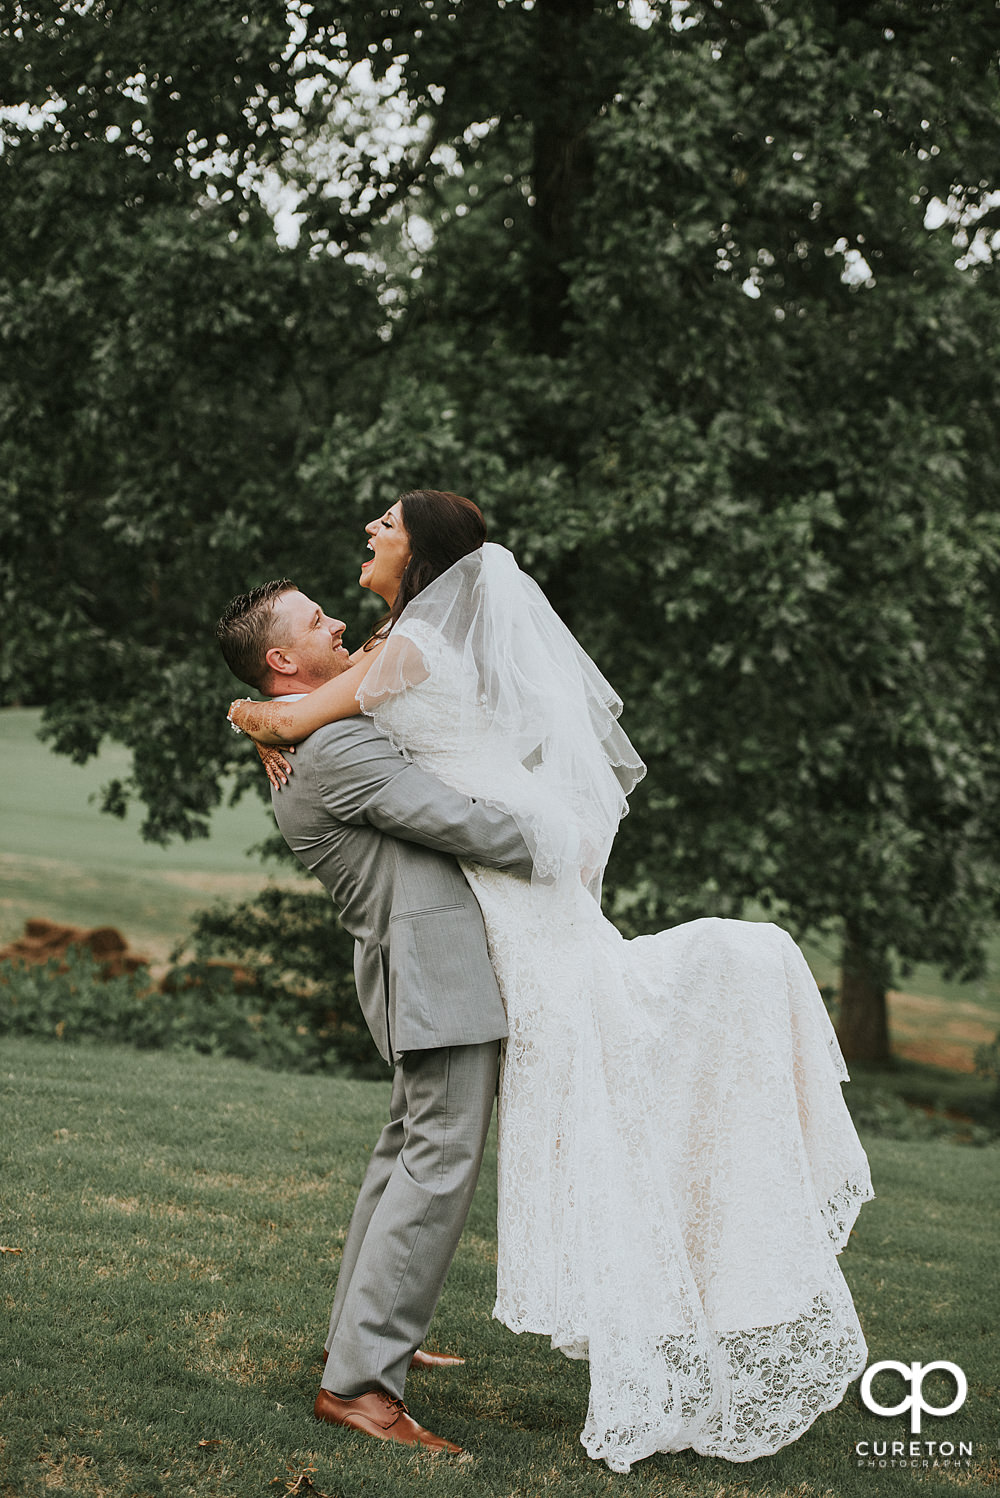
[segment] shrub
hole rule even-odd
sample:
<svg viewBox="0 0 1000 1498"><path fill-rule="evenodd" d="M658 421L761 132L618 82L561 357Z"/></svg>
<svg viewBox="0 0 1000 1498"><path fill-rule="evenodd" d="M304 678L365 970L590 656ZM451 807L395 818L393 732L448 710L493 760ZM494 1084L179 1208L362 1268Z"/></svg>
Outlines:
<svg viewBox="0 0 1000 1498"><path fill-rule="evenodd" d="M995 1085L995 1091L993 1097L993 1110L1000 1116L1000 1032L992 1042L978 1046L975 1052L975 1062L977 1074L993 1081Z"/></svg>
<svg viewBox="0 0 1000 1498"><path fill-rule="evenodd" d="M327 1035L309 1029L294 999L272 995L266 1005L257 992L240 990L228 970L193 964L180 971L184 980L167 993L151 986L147 975L139 974L107 979L89 952L71 952L59 960L40 965L0 964L0 1033L74 1041L87 1040L126 1042L141 1048L188 1049L206 1054L241 1058L275 1069L310 1071L343 1069L342 1057Z"/></svg>
<svg viewBox="0 0 1000 1498"><path fill-rule="evenodd" d="M146 970L111 978L87 947L73 947L46 963L0 962L0 1033L120 1041L143 1047L180 1047L246 1059L277 1068L303 1071L347 1070L356 1075L383 1078L387 1068L376 1052L358 1005L353 973L353 940L337 921L328 897L322 891L294 891L268 886L255 898L233 907L214 906L198 914L185 945L194 944L195 960L175 965L157 989Z"/></svg>
<svg viewBox="0 0 1000 1498"><path fill-rule="evenodd" d="M385 1077L385 1064L377 1054L359 1007L353 971L354 941L338 921L328 895L320 890L288 890L270 884L255 897L236 906L213 906L196 915L190 938L198 962L187 966L188 981L197 981L198 972L208 973L203 965L221 959L252 972L257 1005L266 1013L292 1015L354 1075Z"/></svg>

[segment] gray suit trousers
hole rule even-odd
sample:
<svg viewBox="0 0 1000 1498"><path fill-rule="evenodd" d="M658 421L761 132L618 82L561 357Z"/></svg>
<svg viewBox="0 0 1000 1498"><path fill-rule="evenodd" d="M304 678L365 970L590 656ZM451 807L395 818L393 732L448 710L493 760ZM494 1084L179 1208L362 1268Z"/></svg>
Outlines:
<svg viewBox="0 0 1000 1498"><path fill-rule="evenodd" d="M323 1387L347 1399L376 1388L402 1399L410 1359L429 1326L474 1193L492 1113L499 1063L499 1041L407 1052L395 1066L389 1122L382 1131L366 1172L344 1247L330 1323Z"/></svg>

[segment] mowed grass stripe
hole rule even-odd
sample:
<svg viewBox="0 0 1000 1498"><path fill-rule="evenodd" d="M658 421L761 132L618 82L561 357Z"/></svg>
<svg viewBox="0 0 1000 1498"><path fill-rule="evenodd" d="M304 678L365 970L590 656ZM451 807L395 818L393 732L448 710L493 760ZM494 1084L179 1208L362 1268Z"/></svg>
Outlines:
<svg viewBox="0 0 1000 1498"><path fill-rule="evenodd" d="M66 858L96 866L109 864L144 870L172 869L190 872L246 872L245 849L274 827L268 807L255 798L245 797L237 807L220 806L212 817L212 838L173 845L167 849L143 841L138 830L141 817L133 808L124 820L102 813L92 799L112 778L126 778L131 771L131 752L120 745L106 744L96 757L79 766L37 738L42 710L10 708L0 711L0 815L3 827L2 851L44 858Z"/></svg>
<svg viewBox="0 0 1000 1498"><path fill-rule="evenodd" d="M235 901L250 896L271 877L301 883L293 864L266 863L246 851L276 830L269 808L255 797L247 796L235 807L220 806L211 817L211 837L187 842L175 841L165 848L143 841L139 832L141 814L134 807L124 820L101 813L96 797L109 780L129 775L132 755L120 745L106 745L98 756L81 767L37 739L41 709L0 710L0 942L20 936L25 919L36 916L83 926L116 925L133 948L162 961L185 932L194 913L218 898Z"/></svg>

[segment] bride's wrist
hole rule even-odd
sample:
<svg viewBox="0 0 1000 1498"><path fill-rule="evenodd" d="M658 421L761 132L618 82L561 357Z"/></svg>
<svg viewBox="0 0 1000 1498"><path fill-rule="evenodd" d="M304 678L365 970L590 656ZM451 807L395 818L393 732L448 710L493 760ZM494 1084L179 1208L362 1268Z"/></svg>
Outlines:
<svg viewBox="0 0 1000 1498"><path fill-rule="evenodd" d="M286 742L286 731L290 729L288 706L272 701L258 701L247 697L232 702L228 716L233 730L251 737L255 742L274 746Z"/></svg>
<svg viewBox="0 0 1000 1498"><path fill-rule="evenodd" d="M235 720L234 715L241 706L241 705L250 703L252 699L244 697L244 698L235 699L230 705L227 715L227 719L233 732L240 735L244 735L245 731Z"/></svg>

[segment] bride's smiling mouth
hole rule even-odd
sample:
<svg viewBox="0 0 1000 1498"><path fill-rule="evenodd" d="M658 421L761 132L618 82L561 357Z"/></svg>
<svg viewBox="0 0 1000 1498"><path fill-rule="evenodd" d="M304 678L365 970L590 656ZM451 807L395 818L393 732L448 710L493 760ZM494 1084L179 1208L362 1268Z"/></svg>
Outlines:
<svg viewBox="0 0 1000 1498"><path fill-rule="evenodd" d="M412 556L409 539L403 520L401 505L399 501L378 520L371 521L365 528L368 538L367 549L370 554L361 564L358 581L363 588L372 590L387 602L391 608L397 595L401 579Z"/></svg>

